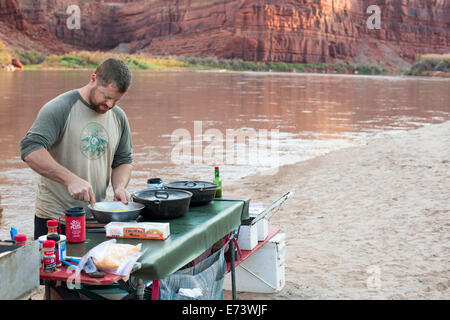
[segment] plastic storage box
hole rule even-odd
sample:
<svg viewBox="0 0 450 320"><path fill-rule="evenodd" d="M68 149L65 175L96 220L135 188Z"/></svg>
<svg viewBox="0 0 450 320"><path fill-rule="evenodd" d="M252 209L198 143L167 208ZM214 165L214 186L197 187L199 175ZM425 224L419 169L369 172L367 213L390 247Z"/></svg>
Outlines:
<svg viewBox="0 0 450 320"><path fill-rule="evenodd" d="M258 250L236 267L235 273L236 277L236 290L243 292L270 293L279 292L285 285L285 233L278 233ZM231 290L231 273L228 273L225 278L224 285L224 290Z"/></svg>

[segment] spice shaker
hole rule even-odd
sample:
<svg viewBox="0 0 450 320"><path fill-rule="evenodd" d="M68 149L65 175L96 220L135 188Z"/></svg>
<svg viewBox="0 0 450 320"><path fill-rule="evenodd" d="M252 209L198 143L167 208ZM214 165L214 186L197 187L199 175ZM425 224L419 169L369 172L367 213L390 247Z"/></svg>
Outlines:
<svg viewBox="0 0 450 320"><path fill-rule="evenodd" d="M59 234L55 234L54 233L47 235L47 240L53 240L55 243L54 251L55 250L56 267L61 267L62 265L60 254L61 253L60 248L60 238Z"/></svg>
<svg viewBox="0 0 450 320"><path fill-rule="evenodd" d="M45 273L52 273L56 271L56 258L54 249L55 247L55 242L52 240L45 240L47 241L43 241L43 268Z"/></svg>
<svg viewBox="0 0 450 320"><path fill-rule="evenodd" d="M21 247L26 245L26 242L27 238L25 234L18 234L14 236L15 246L17 247Z"/></svg>
<svg viewBox="0 0 450 320"><path fill-rule="evenodd" d="M147 180L148 189L151 190L158 190L163 189L163 184L162 179L158 178L151 178Z"/></svg>

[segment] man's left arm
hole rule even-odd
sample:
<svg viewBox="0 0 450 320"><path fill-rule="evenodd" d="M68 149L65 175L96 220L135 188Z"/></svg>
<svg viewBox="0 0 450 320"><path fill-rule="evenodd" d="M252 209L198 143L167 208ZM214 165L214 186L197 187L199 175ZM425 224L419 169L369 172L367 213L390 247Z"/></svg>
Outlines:
<svg viewBox="0 0 450 320"><path fill-rule="evenodd" d="M131 201L131 195L126 189L131 178L132 166L131 164L122 164L112 169L111 177L111 181L114 193L114 201L122 201L123 203L127 203Z"/></svg>

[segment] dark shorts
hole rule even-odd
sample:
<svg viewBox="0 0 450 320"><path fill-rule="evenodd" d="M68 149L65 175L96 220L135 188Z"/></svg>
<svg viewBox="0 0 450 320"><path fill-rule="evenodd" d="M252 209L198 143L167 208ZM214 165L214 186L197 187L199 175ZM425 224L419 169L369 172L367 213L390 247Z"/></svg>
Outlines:
<svg viewBox="0 0 450 320"><path fill-rule="evenodd" d="M40 236L48 234L47 221L52 219L46 219L35 216L34 223L34 239L38 239L39 237ZM64 224L60 224L58 228L58 233L64 235L65 235L65 226Z"/></svg>

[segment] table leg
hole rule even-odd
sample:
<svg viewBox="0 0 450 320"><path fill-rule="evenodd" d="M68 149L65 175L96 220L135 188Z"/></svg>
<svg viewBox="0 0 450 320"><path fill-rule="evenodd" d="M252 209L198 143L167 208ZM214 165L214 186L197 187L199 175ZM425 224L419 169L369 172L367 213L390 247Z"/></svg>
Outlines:
<svg viewBox="0 0 450 320"><path fill-rule="evenodd" d="M230 263L231 276L232 292L232 299L235 300L236 300L236 293L235 274L235 245L233 240L232 239L229 243L229 249L231 254Z"/></svg>
<svg viewBox="0 0 450 320"><path fill-rule="evenodd" d="M144 283L142 279L140 278L139 277L136 291L136 296L138 300L143 300L144 298Z"/></svg>
<svg viewBox="0 0 450 320"><path fill-rule="evenodd" d="M46 300L51 300L51 297L50 288L49 284L47 280L44 280L45 290L45 296Z"/></svg>
<svg viewBox="0 0 450 320"><path fill-rule="evenodd" d="M159 280L153 280L152 285L152 300L159 300Z"/></svg>

